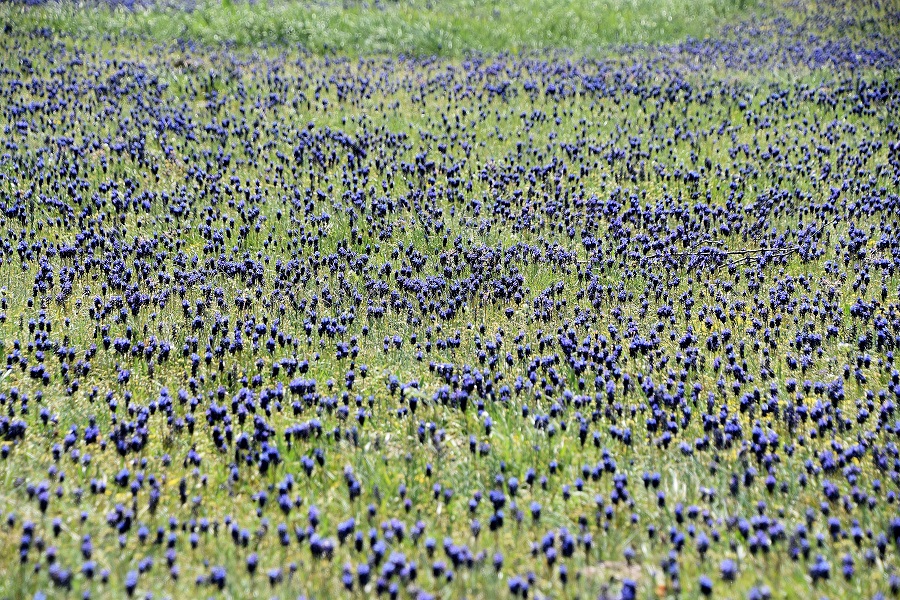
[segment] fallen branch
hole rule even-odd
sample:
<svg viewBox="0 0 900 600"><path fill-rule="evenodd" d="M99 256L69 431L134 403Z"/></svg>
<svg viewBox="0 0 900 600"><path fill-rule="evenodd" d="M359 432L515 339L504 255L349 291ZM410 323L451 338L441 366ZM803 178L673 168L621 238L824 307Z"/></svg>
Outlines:
<svg viewBox="0 0 900 600"><path fill-rule="evenodd" d="M681 252L660 252L652 255L639 257L629 256L628 260L642 261L664 259L671 259L694 258L710 256L745 256L734 265L741 264L755 254L760 254L770 252L774 253L774 258L782 258L802 249L803 245L732 250L720 250L712 247L696 251L692 250L699 245L705 243L709 246L725 243L721 240L713 240L707 242L696 242L690 246L688 250ZM810 232L811 235L818 235L825 231L825 228L838 222L840 218L836 217L830 222L822 225ZM576 264L581 265L590 264L595 257L590 257L586 260L575 260Z"/></svg>
<svg viewBox="0 0 900 600"><path fill-rule="evenodd" d="M766 248L758 248L738 250L717 250L713 249L696 251L697 252L660 253L649 256L642 257L642 260L653 260L661 258L687 257L691 258L704 256L735 255L741 255L762 253L769 252L780 252L784 254L800 250L802 246L797 246Z"/></svg>

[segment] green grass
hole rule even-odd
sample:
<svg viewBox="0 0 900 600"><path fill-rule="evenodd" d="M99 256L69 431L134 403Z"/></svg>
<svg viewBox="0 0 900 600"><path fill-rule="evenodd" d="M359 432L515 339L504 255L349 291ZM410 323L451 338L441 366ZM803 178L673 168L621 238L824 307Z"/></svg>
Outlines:
<svg viewBox="0 0 900 600"><path fill-rule="evenodd" d="M37 7L0 4L0 20L26 28L47 27L56 32L85 36L136 35L158 43L184 39L206 44L232 43L238 46L297 45L315 53L332 52L344 54L399 54L459 56L467 52L515 52L529 49L560 48L590 53L605 45L627 43L661 43L677 41L691 36L704 38L714 32L723 19L751 5L754 0L519 0L513 3L495 0L389 1L377 6L353 2L304 2L285 0L266 2L202 2L192 11L163 7L128 9L103 6L87 8L72 2L52 3Z"/></svg>

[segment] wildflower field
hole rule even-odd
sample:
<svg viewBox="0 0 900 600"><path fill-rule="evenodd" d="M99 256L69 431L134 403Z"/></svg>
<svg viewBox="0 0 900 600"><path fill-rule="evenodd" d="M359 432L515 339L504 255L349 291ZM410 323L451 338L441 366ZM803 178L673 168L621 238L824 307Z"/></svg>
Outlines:
<svg viewBox="0 0 900 600"><path fill-rule="evenodd" d="M732 598L736 599L889 598L900 596L900 313L900 4L879 0L587 0L274 2L152 5L0 4L0 460L0 598Z"/></svg>

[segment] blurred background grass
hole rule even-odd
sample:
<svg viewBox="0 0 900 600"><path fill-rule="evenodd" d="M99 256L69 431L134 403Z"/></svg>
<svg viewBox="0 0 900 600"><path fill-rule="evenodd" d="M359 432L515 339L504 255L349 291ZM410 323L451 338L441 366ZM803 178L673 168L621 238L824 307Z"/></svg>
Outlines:
<svg viewBox="0 0 900 600"><path fill-rule="evenodd" d="M20 3L0 4L0 22L20 27L39 28L80 36L133 35L162 43L182 39L204 44L230 43L237 46L298 45L314 53L367 54L398 54L459 56L471 51L494 52L549 48L568 49L586 53L603 46L620 43L664 43L692 37L707 38L724 19L755 4L759 0L517 0L510 2L495 0L414 0L370 2L303 2L284 0L251 3L230 1L180 4L146 4L52 2L29 5Z"/></svg>

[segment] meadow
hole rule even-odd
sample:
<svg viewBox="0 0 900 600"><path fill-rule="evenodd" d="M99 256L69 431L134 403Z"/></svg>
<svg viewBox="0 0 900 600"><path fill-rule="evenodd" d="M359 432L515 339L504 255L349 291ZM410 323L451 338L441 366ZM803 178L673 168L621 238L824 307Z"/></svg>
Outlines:
<svg viewBox="0 0 900 600"><path fill-rule="evenodd" d="M900 342L900 8L888 1L772 0L762 3L605 0L490 3L413 1L370 4L0 5L0 347L0 598L651 598L888 598L900 596L900 372L895 354Z"/></svg>

